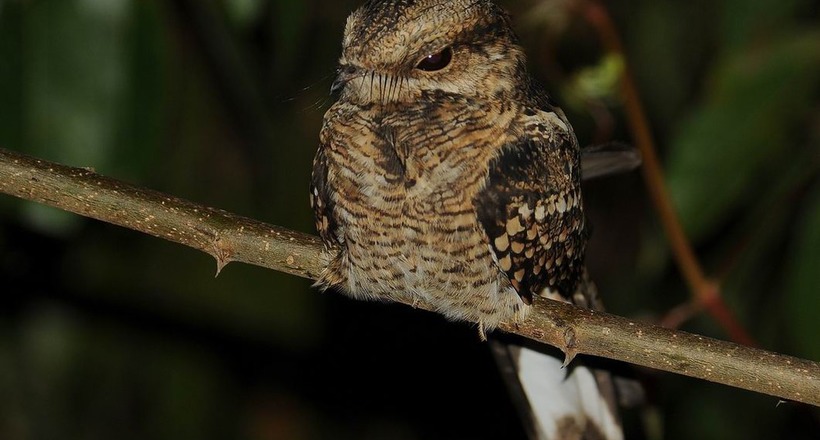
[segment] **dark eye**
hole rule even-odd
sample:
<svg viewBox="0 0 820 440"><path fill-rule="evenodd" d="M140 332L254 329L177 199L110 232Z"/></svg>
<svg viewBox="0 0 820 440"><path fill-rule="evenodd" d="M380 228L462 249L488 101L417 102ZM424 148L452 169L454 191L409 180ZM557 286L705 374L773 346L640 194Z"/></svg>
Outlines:
<svg viewBox="0 0 820 440"><path fill-rule="evenodd" d="M453 52L451 48L448 47L440 52L426 56L425 58L420 61L416 68L425 71L438 71L448 66L452 59Z"/></svg>

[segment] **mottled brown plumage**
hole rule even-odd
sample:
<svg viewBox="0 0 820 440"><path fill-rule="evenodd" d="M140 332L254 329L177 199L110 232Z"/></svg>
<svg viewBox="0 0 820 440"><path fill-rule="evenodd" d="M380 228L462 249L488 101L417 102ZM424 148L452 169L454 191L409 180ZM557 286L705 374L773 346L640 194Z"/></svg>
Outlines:
<svg viewBox="0 0 820 440"><path fill-rule="evenodd" d="M316 214L316 226L334 258L319 282L324 286L337 286L354 297L423 299L451 318L476 322L486 329L524 317L532 295L547 291L571 297L579 283L585 243L584 218L581 203L579 149L574 135L562 112L550 104L545 94L532 84L525 69L525 59L505 13L489 1L391 0L367 3L348 18L336 87L341 97L326 113L315 163L311 198ZM439 70L423 70L419 64L437 53L451 60Z"/></svg>
<svg viewBox="0 0 820 440"><path fill-rule="evenodd" d="M331 89L340 96L325 115L310 188L317 228L330 254L330 262L317 283L324 288L335 287L356 298L423 300L450 318L477 323L482 334L502 322L515 322L525 317L534 294L588 306L596 302L582 266L587 233L580 192L581 167L578 143L565 115L527 75L524 56L506 14L488 0L385 0L367 2L347 19L338 76ZM539 438L573 438L562 433L569 424L579 433L606 432L605 439L622 438L610 402L601 401L597 382L580 367L566 380L558 362L522 348L497 357L510 359L530 402L547 393L547 406L532 411ZM597 173L611 161L601 154ZM534 361L525 366L522 353Z"/></svg>

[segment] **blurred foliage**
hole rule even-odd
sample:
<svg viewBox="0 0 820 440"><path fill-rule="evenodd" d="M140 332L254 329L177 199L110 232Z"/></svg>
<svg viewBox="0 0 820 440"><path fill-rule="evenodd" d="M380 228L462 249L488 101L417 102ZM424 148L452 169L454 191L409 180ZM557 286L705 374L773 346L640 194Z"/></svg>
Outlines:
<svg viewBox="0 0 820 440"><path fill-rule="evenodd" d="M26 202L0 198L0 439L215 438L522 438L522 432L485 345L476 340L473 328L397 306L361 303L312 291L306 281L254 267L229 266L216 280L210 258L172 244ZM0 0L0 145L54 161L93 168L102 173L294 229L311 231L306 187L346 15L359 3L354 0ZM727 301L754 337L767 349L820 360L820 77L820 11L813 0L744 0L673 2L615 0L607 3L619 26L655 132L676 206L708 272L721 281ZM637 173L587 183L585 190L589 215L595 227L589 253L590 268L613 312L654 321L688 298ZM623 60L604 55L592 29L568 8L569 0L505 1L513 14L534 71L566 109L583 143L630 140L615 89ZM649 425L645 438L817 438L817 411L764 396L681 377L647 371L652 408L626 415L630 426ZM710 318L702 316L687 323L686 330L726 337Z"/></svg>

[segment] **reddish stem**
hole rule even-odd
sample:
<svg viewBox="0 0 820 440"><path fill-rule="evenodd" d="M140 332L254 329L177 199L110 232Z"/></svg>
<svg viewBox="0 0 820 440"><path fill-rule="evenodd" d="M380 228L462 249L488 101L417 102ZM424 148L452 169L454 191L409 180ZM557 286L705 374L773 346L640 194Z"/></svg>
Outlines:
<svg viewBox="0 0 820 440"><path fill-rule="evenodd" d="M718 283L707 278L684 231L667 190L660 161L657 154L650 128L629 64L624 62L624 71L621 77L621 93L630 130L643 159L642 171L648 192L658 214L678 266L697 304L701 306L715 319L720 323L734 341L753 346L757 344L738 322L722 299ZM605 7L597 0L580 0L581 11L585 19L597 30L600 39L607 50L626 60L625 52L616 28Z"/></svg>

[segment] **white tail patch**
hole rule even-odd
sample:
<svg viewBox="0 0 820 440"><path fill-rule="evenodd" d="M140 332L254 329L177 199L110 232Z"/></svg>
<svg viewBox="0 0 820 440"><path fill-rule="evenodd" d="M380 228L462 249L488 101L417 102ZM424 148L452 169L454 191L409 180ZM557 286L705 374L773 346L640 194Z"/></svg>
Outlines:
<svg viewBox="0 0 820 440"><path fill-rule="evenodd" d="M562 361L549 355L522 346L515 356L511 356L523 391L529 404L536 434L540 440L562 440L574 438L581 438L584 432L594 430L605 440L623 440L623 433L618 418L612 413L612 409L598 388L598 383L590 370L582 365L569 369L562 368Z"/></svg>

